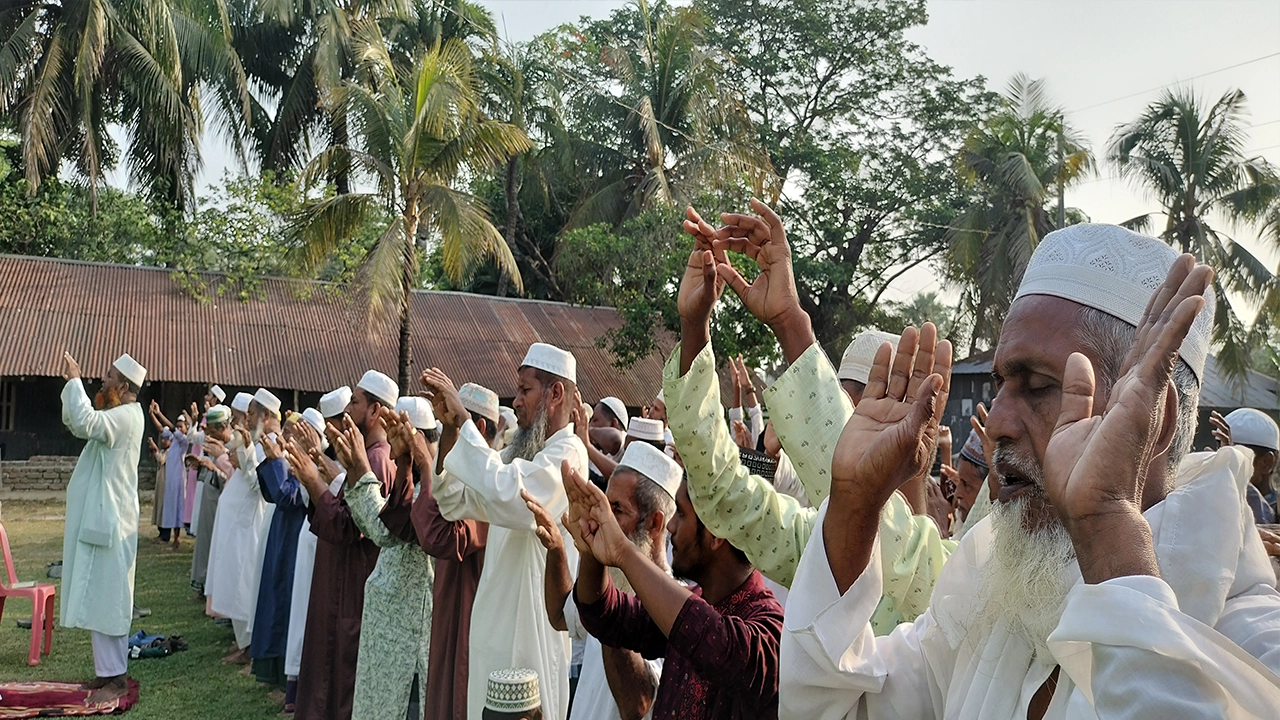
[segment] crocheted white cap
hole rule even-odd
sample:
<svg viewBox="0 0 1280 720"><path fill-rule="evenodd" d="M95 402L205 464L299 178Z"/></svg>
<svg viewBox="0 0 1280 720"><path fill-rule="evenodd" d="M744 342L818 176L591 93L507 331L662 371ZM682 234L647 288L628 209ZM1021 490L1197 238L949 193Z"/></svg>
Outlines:
<svg viewBox="0 0 1280 720"><path fill-rule="evenodd" d="M1251 408L1241 408L1231 412L1224 418L1230 428L1232 444L1245 445L1264 448L1276 451L1280 450L1280 430L1274 420L1259 410Z"/></svg>
<svg viewBox="0 0 1280 720"><path fill-rule="evenodd" d="M509 713L528 711L541 706L537 672L530 669L519 668L500 670L491 672L488 679L484 708L498 712Z"/></svg>
<svg viewBox="0 0 1280 720"><path fill-rule="evenodd" d="M635 439L654 442L659 442L663 441L663 425L661 421L639 417L632 417L629 422L627 432L627 436Z"/></svg>
<svg viewBox="0 0 1280 720"><path fill-rule="evenodd" d="M352 397L352 392L350 388L344 385L330 392L321 396L318 406L318 410L324 418L331 418L339 416L343 414Z"/></svg>
<svg viewBox="0 0 1280 720"><path fill-rule="evenodd" d="M376 370L368 370L362 377L357 387L371 395L385 407L393 409L399 397L399 389L397 383L388 376Z"/></svg>
<svg viewBox="0 0 1280 720"><path fill-rule="evenodd" d="M566 379L576 385L576 360L572 353L546 343L534 343L529 346L526 356L519 367L533 367Z"/></svg>
<svg viewBox="0 0 1280 720"><path fill-rule="evenodd" d="M674 499L683 477L684 471L676 462L654 446L643 442L634 442L628 445L618 466L619 469L628 468L656 484Z"/></svg>
<svg viewBox="0 0 1280 720"><path fill-rule="evenodd" d="M860 333L854 337L843 354L837 376L839 380L851 380L864 384L868 383L870 371L874 363L875 355L881 345L887 341L896 349L901 336L874 329L870 329Z"/></svg>
<svg viewBox="0 0 1280 720"><path fill-rule="evenodd" d="M438 426L431 403L424 398L413 396L402 396L397 402L395 409L396 413L403 412L407 414L412 425L416 429L426 431L433 430Z"/></svg>
<svg viewBox="0 0 1280 720"><path fill-rule="evenodd" d="M459 397L464 408L485 418L491 422L497 422L500 414L498 396L493 390L475 383L464 383L458 390Z"/></svg>
<svg viewBox="0 0 1280 720"><path fill-rule="evenodd" d="M217 399L218 403L223 403L226 398L226 392L219 386L215 384L210 387L209 393L213 395Z"/></svg>
<svg viewBox="0 0 1280 720"><path fill-rule="evenodd" d="M623 428L628 427L629 417L624 403L617 397L610 396L603 398L600 402L606 406L615 416L619 421Z"/></svg>
<svg viewBox="0 0 1280 720"><path fill-rule="evenodd" d="M254 394L252 399L272 413L279 416L281 407L281 402L279 398L269 391L264 388L259 388Z"/></svg>
<svg viewBox="0 0 1280 720"><path fill-rule="evenodd" d="M136 386L141 387L145 380L147 372L146 368L139 363L127 353L124 353L113 363L114 367L128 380Z"/></svg>
<svg viewBox="0 0 1280 720"><path fill-rule="evenodd" d="M1136 327L1151 297L1163 282L1179 253L1161 241L1114 225L1102 224L1078 224L1047 234L1033 253L1014 301L1028 295L1046 295L1058 297L1101 311ZM1195 320L1180 348L1180 355L1198 379L1202 381L1212 333L1215 302L1213 289L1205 291L1205 306Z"/></svg>
<svg viewBox="0 0 1280 720"><path fill-rule="evenodd" d="M239 391L234 397L231 404L232 409L243 413L247 413L249 408L250 403L253 399L253 395Z"/></svg>

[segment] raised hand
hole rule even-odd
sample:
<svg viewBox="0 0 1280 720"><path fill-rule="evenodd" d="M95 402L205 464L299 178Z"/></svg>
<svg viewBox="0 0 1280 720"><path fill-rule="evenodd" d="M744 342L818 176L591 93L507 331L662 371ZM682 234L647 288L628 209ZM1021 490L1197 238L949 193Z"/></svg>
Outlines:
<svg viewBox="0 0 1280 720"><path fill-rule="evenodd" d="M333 443L340 462L347 472L347 481L349 485L353 485L370 470L363 434L348 415L344 414L342 419L343 425L342 431L335 435Z"/></svg>
<svg viewBox="0 0 1280 720"><path fill-rule="evenodd" d="M402 460L406 460L412 457L415 430L406 413L402 412L398 413L391 409L383 407L380 412L380 417L385 427L392 457L396 459L398 463Z"/></svg>
<svg viewBox="0 0 1280 720"><path fill-rule="evenodd" d="M921 332L910 326L903 331L896 355L887 342L877 351L864 395L847 424L835 450L832 470L833 502L837 483L845 485L877 512L899 486L927 470L933 454L950 381L951 346L949 341L936 342L936 327L926 322Z"/></svg>
<svg viewBox="0 0 1280 720"><path fill-rule="evenodd" d="M1153 294L1136 332L1134 344L1121 367L1120 377L1111 389L1106 409L1100 416L1093 413L1095 386L1094 369L1086 356L1075 352L1068 358L1063 376L1059 419L1046 447L1043 465L1047 493L1075 545L1084 581L1094 583L1124 574L1156 574L1149 529L1141 515L1147 471L1152 460L1169 447L1175 428L1176 403L1170 380L1180 347L1204 303L1203 294L1214 274L1207 266L1197 265L1192 255L1183 255L1175 261L1161 287ZM1115 553L1115 547L1129 547L1126 542L1134 542L1132 553Z"/></svg>
<svg viewBox="0 0 1280 720"><path fill-rule="evenodd" d="M951 467L953 460L953 446L952 435L950 427L943 425L939 427L938 436L938 453L942 467Z"/></svg>
<svg viewBox="0 0 1280 720"><path fill-rule="evenodd" d="M950 536L951 517L952 507L942 490L938 485L932 482L927 482L926 487L928 512L930 516L938 527L941 537L946 538Z"/></svg>
<svg viewBox="0 0 1280 720"><path fill-rule="evenodd" d="M75 359L69 352L64 351L62 358L64 368L62 375L63 379L68 381L81 378L81 371L79 363Z"/></svg>
<svg viewBox="0 0 1280 720"><path fill-rule="evenodd" d="M1280 557L1280 535L1266 528L1258 528L1262 542L1268 556L1275 557Z"/></svg>
<svg viewBox="0 0 1280 720"><path fill-rule="evenodd" d="M634 547L627 539L612 512L608 499L600 489L579 475L566 460L562 465L562 475L571 508L565 520L580 552L590 554L603 565L617 566L625 554ZM573 531L572 524L577 524L577 532Z"/></svg>
<svg viewBox="0 0 1280 720"><path fill-rule="evenodd" d="M1218 443L1219 447L1223 447L1232 445L1231 429L1229 425L1221 414L1216 411L1211 411L1210 418L1210 422L1213 428L1212 435Z"/></svg>
<svg viewBox="0 0 1280 720"><path fill-rule="evenodd" d="M689 258L679 289L677 303L679 314L684 322L699 327L709 322L712 311L725 287L725 280L718 275L716 270L718 262L724 258L722 252L717 256L713 246L714 230L690 206L686 211L687 218L683 223L685 231L695 237L695 246Z"/></svg>
<svg viewBox="0 0 1280 720"><path fill-rule="evenodd" d="M734 420L732 426L735 444L742 448L755 449L750 439L750 432L746 425L740 420Z"/></svg>
<svg viewBox="0 0 1280 720"><path fill-rule="evenodd" d="M452 428L460 428L471 416L462 404L460 397L454 384L439 368L432 367L424 370L419 379L426 390L426 395L432 403L434 412L438 421L444 426Z"/></svg>
<svg viewBox="0 0 1280 720"><path fill-rule="evenodd" d="M536 528L535 533L545 549L549 551L563 550L563 539L555 522L550 513L530 494L525 490L521 490L521 496L534 516Z"/></svg>
<svg viewBox="0 0 1280 720"><path fill-rule="evenodd" d="M281 459L284 455L284 451L268 434L264 434L260 440L263 449L264 455L267 460Z"/></svg>
<svg viewBox="0 0 1280 720"><path fill-rule="evenodd" d="M988 468L995 468L994 460L996 443L988 434L985 426L987 421L988 411L986 407L983 403L979 403L976 409L976 415L970 418L971 427L977 432L983 448L984 457L987 463Z"/></svg>
<svg viewBox="0 0 1280 720"><path fill-rule="evenodd" d="M204 446L205 453L214 458L219 458L227 452L224 444L220 439L211 436L207 436Z"/></svg>
<svg viewBox="0 0 1280 720"><path fill-rule="evenodd" d="M305 448L295 442L288 442L285 447L287 461L294 476L305 486L317 486L320 482L320 475L318 467Z"/></svg>
<svg viewBox="0 0 1280 720"><path fill-rule="evenodd" d="M757 215L726 213L721 216L724 226L716 230L712 247L721 252L731 250L746 255L759 265L759 275L750 283L725 259L717 258L717 272L734 291L753 315L772 328L794 320L798 313L803 314L796 289L790 249L781 220L773 210L759 200L751 199L751 208Z"/></svg>
<svg viewBox="0 0 1280 720"><path fill-rule="evenodd" d="M580 393L575 389L575 401L570 409L570 421L573 425L575 433L586 447L591 447L589 433L590 429L589 424L589 414L586 405L582 402Z"/></svg>
<svg viewBox="0 0 1280 720"><path fill-rule="evenodd" d="M154 398L148 406L148 410L151 415L155 416L160 414L160 409L157 402Z"/></svg>

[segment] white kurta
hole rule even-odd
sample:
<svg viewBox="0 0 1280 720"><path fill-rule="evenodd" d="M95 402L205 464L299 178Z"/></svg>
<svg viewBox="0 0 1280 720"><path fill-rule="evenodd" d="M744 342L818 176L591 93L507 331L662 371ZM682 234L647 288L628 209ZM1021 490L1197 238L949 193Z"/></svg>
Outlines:
<svg viewBox="0 0 1280 720"><path fill-rule="evenodd" d="M979 610L976 593L993 538L989 519L968 532L942 571L928 612L884 637L875 638L867 622L880 597L878 546L866 572L840 597L829 569L822 533L815 531L801 562L787 607L781 651L780 718L941 718L960 720L1006 720L1025 718L1029 702L1057 664L1063 668L1045 720L1108 718L1274 718L1280 699L1280 592L1242 494L1253 467L1249 450L1227 449L1187 457L1173 492L1146 512L1162 577L1124 577L1089 586L1079 579L1067 595L1064 615L1049 640L1052 658L1034 659L1029 644L1008 632L1001 621L987 634L969 633L968 624Z"/></svg>
<svg viewBox="0 0 1280 720"><path fill-rule="evenodd" d="M137 474L145 422L140 404L132 403L103 411L94 410L80 379L69 380L62 392L62 421L76 437L87 440L67 487L61 599L61 626L83 628L111 636L127 636L131 626L139 512Z"/></svg>
<svg viewBox="0 0 1280 720"><path fill-rule="evenodd" d="M564 615L569 635L573 640L585 641L581 671L576 689L570 720L621 720L621 715L612 691L609 686L603 663L603 647L599 640L589 634L580 620L572 591L564 604ZM664 659L644 660L655 689L660 681ZM651 718L653 705L644 718Z"/></svg>
<svg viewBox="0 0 1280 720"><path fill-rule="evenodd" d="M297 676L300 671L301 656L312 581L318 536L311 532L309 518L304 517L299 533L291 597L290 617L287 639L285 670L286 676ZM341 472L329 486L330 492L336 496L347 475ZM304 501L309 503L309 497L304 495Z"/></svg>
<svg viewBox="0 0 1280 720"><path fill-rule="evenodd" d="M262 525L269 523L268 506L261 494L256 473L258 457L253 447L236 449L240 466L228 480L220 497L214 521L205 591L212 598L210 607L213 612L235 620L251 622L256 610L257 581L261 568Z"/></svg>
<svg viewBox="0 0 1280 720"><path fill-rule="evenodd" d="M586 477L588 462L586 450L570 425L549 437L543 450L530 461L518 459L504 465L498 452L491 450L470 419L462 426L457 443L443 461L445 470L432 488L443 516L450 521L469 519L490 522L483 569L474 602L469 652L468 720L480 720L490 671L518 666L535 670L539 677L544 717L548 720L565 720L568 701L568 677L570 645L567 633L555 631L547 620L544 592L545 551L535 533L535 521L519 492L526 489L555 519L567 512L568 504L561 476L561 461L568 460L574 469ZM569 567L576 569L578 562L576 549L566 530L561 526Z"/></svg>

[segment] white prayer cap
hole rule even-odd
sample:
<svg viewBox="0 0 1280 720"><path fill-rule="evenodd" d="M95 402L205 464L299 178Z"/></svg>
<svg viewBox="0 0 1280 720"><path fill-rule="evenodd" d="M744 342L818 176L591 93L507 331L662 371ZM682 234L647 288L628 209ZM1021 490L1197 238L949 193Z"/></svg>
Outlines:
<svg viewBox="0 0 1280 720"><path fill-rule="evenodd" d="M618 466L619 470L627 467L655 483L674 499L683 477L683 471L677 463L663 452L652 445L642 442L635 442L628 445Z"/></svg>
<svg viewBox="0 0 1280 720"><path fill-rule="evenodd" d="M568 380L576 385L576 359L571 353L546 343L533 343L529 348L525 357L519 366L536 368Z"/></svg>
<svg viewBox="0 0 1280 720"><path fill-rule="evenodd" d="M145 368L127 353L120 356L112 365L121 373L120 374L136 386L140 387L143 385L147 372Z"/></svg>
<svg viewBox="0 0 1280 720"><path fill-rule="evenodd" d="M626 436L639 440L654 442L662 442L664 439L663 431L664 427L662 422L657 420L639 417L630 418Z"/></svg>
<svg viewBox="0 0 1280 720"><path fill-rule="evenodd" d="M477 414L492 422L497 422L500 415L498 395L493 391L475 383L464 383L458 390L459 395L462 405L469 411Z"/></svg>
<svg viewBox="0 0 1280 720"><path fill-rule="evenodd" d="M1136 328L1152 296L1164 281L1179 253L1161 241L1113 225L1101 224L1078 224L1047 234L1033 253L1014 301L1028 295L1047 295L1062 298L1106 313ZM1211 286L1205 293L1206 302L1180 347L1180 355L1198 379L1202 379L1212 332L1215 301L1214 292Z"/></svg>
<svg viewBox="0 0 1280 720"><path fill-rule="evenodd" d="M665 405L664 396L664 392L661 388L657 394L655 398L655 402L663 402Z"/></svg>
<svg viewBox="0 0 1280 720"><path fill-rule="evenodd" d="M600 402L606 406L616 417L624 428L629 427L629 419L625 404L618 398L610 396L602 399Z"/></svg>
<svg viewBox="0 0 1280 720"><path fill-rule="evenodd" d="M874 362L876 353L883 342L888 342L896 349L901 336L874 329L870 329L860 333L854 337L843 354L837 376L839 380L850 380L865 384L869 382L869 374Z"/></svg>
<svg viewBox="0 0 1280 720"><path fill-rule="evenodd" d="M493 671L488 677L484 708L501 713L517 713L536 709L541 707L538 676L534 670L521 668Z"/></svg>
<svg viewBox="0 0 1280 720"><path fill-rule="evenodd" d="M238 392L232 401L231 405L232 409L243 413L247 413L249 408L250 403L254 398L254 396L243 392Z"/></svg>
<svg viewBox="0 0 1280 720"><path fill-rule="evenodd" d="M273 393L263 388L259 388L254 394L252 399L269 411L278 416L280 415L281 401Z"/></svg>
<svg viewBox="0 0 1280 720"><path fill-rule="evenodd" d="M362 377L357 386L371 395L384 406L390 408L394 407L399 397L399 389L397 383L388 376L375 370L368 370Z"/></svg>
<svg viewBox="0 0 1280 720"><path fill-rule="evenodd" d="M351 389L345 385L321 396L318 406L319 413L325 418L331 418L339 416L343 414L351 399L352 393Z"/></svg>
<svg viewBox="0 0 1280 720"><path fill-rule="evenodd" d="M411 396L404 396L399 398L395 406L396 413L403 412L407 414L413 427L419 430L427 431L436 429L437 425L433 410L430 402L424 398Z"/></svg>
<svg viewBox="0 0 1280 720"><path fill-rule="evenodd" d="M1280 452L1280 430L1274 420L1261 411L1251 408L1240 408L1226 415L1224 419L1230 428L1232 444L1259 447Z"/></svg>
<svg viewBox="0 0 1280 720"><path fill-rule="evenodd" d="M216 384L210 387L209 393L211 394L221 403L225 401L226 395L225 391Z"/></svg>
<svg viewBox="0 0 1280 720"><path fill-rule="evenodd" d="M325 419L321 412L315 408L307 408L301 414L302 418L315 429L318 434L323 438L324 436L326 425Z"/></svg>
<svg viewBox="0 0 1280 720"><path fill-rule="evenodd" d="M518 421L513 409L504 406L500 408L500 413L501 417L506 419L506 427L512 430L516 428L518 424Z"/></svg>

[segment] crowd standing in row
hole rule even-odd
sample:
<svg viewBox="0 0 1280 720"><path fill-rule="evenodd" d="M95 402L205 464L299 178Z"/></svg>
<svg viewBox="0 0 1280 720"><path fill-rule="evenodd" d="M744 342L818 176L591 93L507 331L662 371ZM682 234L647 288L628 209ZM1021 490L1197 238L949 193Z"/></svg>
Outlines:
<svg viewBox="0 0 1280 720"><path fill-rule="evenodd" d="M375 369L296 414L265 388L230 399L214 385L204 404L170 422L155 403L158 541L175 543L196 524L192 585L236 637L228 662L246 664L258 680L281 689L287 712L306 718L405 719L416 697L423 718L945 718L1273 717L1280 708L1280 596L1268 554L1280 549L1263 525L1274 520L1273 475L1280 438L1274 420L1250 408L1212 419L1220 449L1191 453L1213 315L1212 270L1156 240L1108 225L1077 225L1048 235L1032 256L995 348L993 406L980 407L957 454L941 422L950 383L952 347L932 325L858 335L835 367L823 353L798 298L782 221L755 201L752 214L726 214L716 229L690 209L684 227L695 243L679 291L680 335L652 404L636 417L617 397L584 404L572 352L535 342L514 372L518 387L509 410L492 390L429 369L420 375L423 397L402 396L395 382ZM96 400L90 401L68 354L63 419L88 443L68 490L62 623L92 630L97 699L124 692L138 517L136 468L146 422L136 399L146 371L127 354L108 369ZM710 319L727 286L775 336L787 369L761 394L741 357L727 363L734 390L726 418L710 335ZM728 261L732 250L759 266L750 284Z"/></svg>

